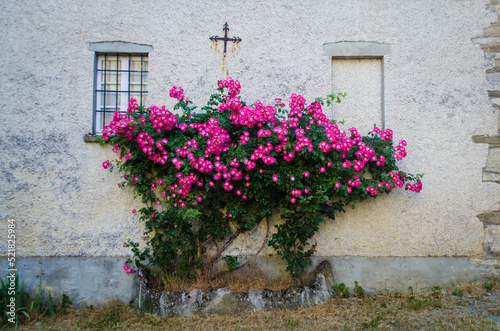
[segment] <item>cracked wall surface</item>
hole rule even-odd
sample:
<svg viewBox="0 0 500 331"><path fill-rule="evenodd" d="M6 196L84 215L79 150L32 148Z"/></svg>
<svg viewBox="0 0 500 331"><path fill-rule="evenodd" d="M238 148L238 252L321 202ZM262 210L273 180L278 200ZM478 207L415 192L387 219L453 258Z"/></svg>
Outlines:
<svg viewBox="0 0 500 331"><path fill-rule="evenodd" d="M495 84L500 84L500 74L496 72L496 47L484 48L482 38L497 38L497 35L480 37L489 26L496 28L496 12L484 1L423 0L418 2L393 0L384 5L364 0L344 1L284 2L278 1L194 1L188 2L124 1L120 4L49 0L44 1L2 2L0 25L4 50L0 55L2 97L0 101L3 128L0 132L0 220L0 233L6 233L6 219L15 219L17 229L17 253L21 256L127 256L131 253L121 245L128 237L140 241L143 226L130 210L141 206L128 190L118 189L119 174L102 170L102 162L115 156L110 149L84 142L83 136L91 131L94 54L88 48L90 43L118 40L153 46L150 56L149 100L152 104L174 106L167 93L172 85L181 85L194 103L202 107L222 75L220 46L217 53L211 46L209 37L221 33L222 24L227 21L233 34L243 39L238 49L228 54L229 74L242 82L242 97L248 101L260 100L269 104L277 97L287 100L292 92L303 94L309 101L332 92L332 60L323 53L323 44L344 41L364 41L391 45L391 52L384 57L386 126L394 130L395 140L406 139L408 156L401 164L402 171L425 173L423 190L418 194L402 191L358 204L355 208L322 225L315 238L318 256L450 256L482 257L485 238L495 237L496 231L486 229L477 216L499 210L500 190L495 181L483 181L483 167L493 177L498 166L498 144L478 144L471 141L471 136L498 134L498 111L489 100L498 96ZM232 245L229 254L249 255L259 247L265 231L259 228ZM0 242L1 255L6 251L5 240ZM276 253L269 247L263 254L268 256ZM346 129L358 123L345 123Z"/></svg>

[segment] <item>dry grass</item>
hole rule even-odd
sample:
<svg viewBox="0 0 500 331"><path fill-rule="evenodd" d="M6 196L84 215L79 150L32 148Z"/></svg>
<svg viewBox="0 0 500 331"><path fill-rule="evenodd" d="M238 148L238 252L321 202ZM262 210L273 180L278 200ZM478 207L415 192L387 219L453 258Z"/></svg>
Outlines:
<svg viewBox="0 0 500 331"><path fill-rule="evenodd" d="M33 329L42 330L91 330L100 329L123 330L293 330L419 330L500 330L500 280L485 283L471 283L451 286L445 289L437 287L430 290L414 293L395 293L372 296L341 298L332 299L325 304L307 308L256 313L250 313L231 316L220 316L164 319L155 315L135 310L119 302L100 307L88 307L51 318L47 317L33 320L19 330ZM498 324L490 319L497 319Z"/></svg>
<svg viewBox="0 0 500 331"><path fill-rule="evenodd" d="M211 286L213 288L225 288L234 292L247 292L250 290L264 290L262 289L279 290L286 289L292 286L301 286L305 284L299 279L289 277L273 280L269 279L264 273L258 271L248 270L243 272L227 274L210 281L209 277L199 277L195 280L190 282L174 276L159 277L159 283L153 284L153 288L165 291L189 291L193 289L205 289Z"/></svg>

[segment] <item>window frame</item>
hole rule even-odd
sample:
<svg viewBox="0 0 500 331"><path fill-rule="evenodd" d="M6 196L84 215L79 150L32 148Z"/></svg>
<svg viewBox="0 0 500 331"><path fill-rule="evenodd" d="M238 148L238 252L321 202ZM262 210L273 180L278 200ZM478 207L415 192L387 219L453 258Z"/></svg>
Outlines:
<svg viewBox="0 0 500 331"><path fill-rule="evenodd" d="M106 121L106 114L110 113L114 114L117 111L124 114L128 106L128 102L133 94L139 94L141 97L138 103L146 102L141 96L147 97L149 90L148 83L149 77L144 78L144 75L149 76L149 54L153 51L153 47L149 45L139 44L120 41L104 42L90 43L89 48L94 54L92 110L92 136L101 135ZM141 90L137 91L132 91L131 73L135 72L130 67L131 60L135 56L141 56L141 67L139 71L140 80L139 85ZM108 74L114 70L117 74L116 81L120 80L122 84L120 89L118 89L118 83L114 91L106 91L106 79L102 80L103 76ZM120 94L127 93L127 100L120 99L120 103L115 102L111 109L115 109L106 113L106 92L116 93L115 98L118 98ZM105 65L107 56L115 57L117 61L117 65L116 69L107 71ZM118 63L121 57L129 57L126 66L127 70L123 70L123 66L119 68ZM97 104L98 98L104 96L104 103L100 112ZM99 60L103 55L104 68L99 68ZM144 71L143 62L145 57L147 60L147 67ZM123 83L128 84L124 89ZM103 114L98 117L98 113ZM98 96L99 92L102 95Z"/></svg>
<svg viewBox="0 0 500 331"><path fill-rule="evenodd" d="M385 121L386 117L385 106L385 59L391 52L391 46L388 44L373 42L364 42L360 41L356 42L352 41L344 41L340 42L327 43L323 44L323 49L324 55L329 56L332 62L335 59L381 59L381 125L382 129L385 129ZM333 76L332 78L332 88L333 86Z"/></svg>
<svg viewBox="0 0 500 331"><path fill-rule="evenodd" d="M114 114L117 111L125 114L130 98L135 98L140 106L145 106L148 92L148 87L147 76L149 72L148 53L99 53L95 53L94 73L93 106L93 135L100 135L107 121L107 116ZM133 58L140 58L140 66L139 70L135 70L132 66L132 62L137 60ZM112 61L116 61L116 68L107 68L108 63ZM107 101L108 95L116 100L110 104ZM140 81L133 81L134 74L138 74ZM115 80L107 80L108 76L116 76ZM109 85L115 85L115 88L109 88ZM139 90L134 90L134 86L138 86Z"/></svg>

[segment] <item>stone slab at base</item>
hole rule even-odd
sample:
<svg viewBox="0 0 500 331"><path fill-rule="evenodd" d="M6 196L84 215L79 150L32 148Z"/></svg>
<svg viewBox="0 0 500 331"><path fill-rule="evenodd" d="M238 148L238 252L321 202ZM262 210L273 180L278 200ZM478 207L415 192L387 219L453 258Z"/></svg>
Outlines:
<svg viewBox="0 0 500 331"><path fill-rule="evenodd" d="M140 292L138 300L139 308L145 309L167 317L180 316L185 317L234 314L282 309L292 309L300 307L308 307L326 303L334 293L328 286L323 274L320 274L310 286L290 287L284 290L251 290L247 292L235 292L222 288L217 289L209 288L203 291L199 289L194 289L190 291L176 291L158 292L145 289Z"/></svg>
<svg viewBox="0 0 500 331"><path fill-rule="evenodd" d="M464 282L483 278L484 273L477 263L466 257L313 257L313 264L308 271L312 271L322 261L327 260L332 266L333 281L338 284L342 283L354 289L354 281L358 281L361 286L368 292L375 293L381 291L406 291L410 285L415 289L425 288L459 282ZM30 289L37 289L39 284L40 261L43 267L42 287L57 297L63 293L69 296L77 308L83 303L90 304L97 304L112 300L119 300L129 304L137 294L137 274L128 274L123 271L123 263L127 257L19 257L16 261L20 281L25 280L25 286ZM252 269L260 270L272 278L277 278L288 275L285 270L286 265L280 257L260 257L256 259L257 264ZM5 264L1 271L1 275L4 280L8 272Z"/></svg>

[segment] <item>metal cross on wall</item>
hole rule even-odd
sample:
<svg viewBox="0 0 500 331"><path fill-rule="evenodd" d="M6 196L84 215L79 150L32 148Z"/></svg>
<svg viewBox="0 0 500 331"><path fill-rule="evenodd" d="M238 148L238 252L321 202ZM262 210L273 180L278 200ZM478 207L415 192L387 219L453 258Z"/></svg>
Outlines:
<svg viewBox="0 0 500 331"><path fill-rule="evenodd" d="M215 42L220 41L224 41L224 52L223 56L225 57L226 56L227 48L227 42L229 41L237 44L237 43L241 42L241 38L237 37L228 38L228 34L229 28L227 22L223 25L224 36L223 38L221 37L216 36L210 37L210 41L211 40Z"/></svg>

